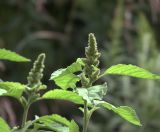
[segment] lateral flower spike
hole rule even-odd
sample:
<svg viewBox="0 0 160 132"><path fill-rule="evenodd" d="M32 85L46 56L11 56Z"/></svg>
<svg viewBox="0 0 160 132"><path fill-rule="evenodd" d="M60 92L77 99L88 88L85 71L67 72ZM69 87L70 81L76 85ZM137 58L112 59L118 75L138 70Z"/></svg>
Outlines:
<svg viewBox="0 0 160 132"><path fill-rule="evenodd" d="M28 83L28 87L32 88L38 85L41 85L41 83L42 85L41 80L43 76L43 72L45 65L44 67L45 55L43 52L42 54L40 54L36 60L33 65L33 67L29 73L28 78L27 76Z"/></svg>
<svg viewBox="0 0 160 132"><path fill-rule="evenodd" d="M88 47L85 48L85 52L86 58L84 60L85 65L84 68L83 72L83 76L81 76L81 80L82 84L85 84L85 87L90 87L95 80L97 80L98 77L100 72L99 67L98 69L99 64L99 60L100 54L97 48L97 44L96 39L93 33L90 33L88 39Z"/></svg>

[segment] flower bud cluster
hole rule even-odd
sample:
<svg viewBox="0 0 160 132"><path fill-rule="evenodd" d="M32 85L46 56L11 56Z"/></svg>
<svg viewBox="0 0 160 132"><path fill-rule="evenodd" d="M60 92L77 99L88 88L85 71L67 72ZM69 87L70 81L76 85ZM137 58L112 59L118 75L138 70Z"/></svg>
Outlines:
<svg viewBox="0 0 160 132"><path fill-rule="evenodd" d="M42 76L43 78L44 63L45 57L45 53L44 55L43 53L39 55L37 59L34 63L33 67L29 73L28 78L27 76L28 83L28 87L33 88L37 86L39 86L43 83L41 83Z"/></svg>
<svg viewBox="0 0 160 132"><path fill-rule="evenodd" d="M81 77L81 82L84 87L88 87L92 86L92 83L98 79L100 72L99 67L98 69L99 63L99 61L100 53L98 52L96 39L93 33L91 33L89 34L88 43L88 47L85 48L85 52L86 58L83 59L83 60L85 64Z"/></svg>

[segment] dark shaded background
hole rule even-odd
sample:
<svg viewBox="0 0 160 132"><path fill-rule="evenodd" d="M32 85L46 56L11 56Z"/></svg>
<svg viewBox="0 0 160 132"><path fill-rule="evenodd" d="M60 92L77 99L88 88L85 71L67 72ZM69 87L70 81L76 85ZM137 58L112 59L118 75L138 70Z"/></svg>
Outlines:
<svg viewBox="0 0 160 132"><path fill-rule="evenodd" d="M53 82L48 81L50 76L53 71L71 64L78 57L83 57L84 53L84 47L87 46L87 41L88 33L93 32L97 38L99 48L102 53L101 60L101 68L105 68L117 63L129 63L137 65L147 69L155 73L160 73L160 44L160 0L77 0L0 0L0 48L4 48L9 49L29 58L33 61L39 53L43 52L47 55L45 73L43 81L51 90L56 87ZM90 132L146 132L160 132L160 85L159 81L146 80L140 79L135 79L128 77L118 77L110 76L102 79L101 81L107 81L109 86L108 94L104 99L116 105L128 105L135 108L142 122L143 126L141 127L137 127L130 124L109 111L101 110L95 112L89 127ZM35 114L40 116L48 114L57 113L70 119L73 118L81 125L82 123L80 111L76 109L79 107L71 103L60 101L43 101L33 104L29 113L29 119L33 119ZM26 83L26 78L33 63L17 63L0 61L0 77L2 80L15 81ZM12 98L0 97L0 115L7 120L11 126L17 125L21 122L22 112L22 108L18 102Z"/></svg>

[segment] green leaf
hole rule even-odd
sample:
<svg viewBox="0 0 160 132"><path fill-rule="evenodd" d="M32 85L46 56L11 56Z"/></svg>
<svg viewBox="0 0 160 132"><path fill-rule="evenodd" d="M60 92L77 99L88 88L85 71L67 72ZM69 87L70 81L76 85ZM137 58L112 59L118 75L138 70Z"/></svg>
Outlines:
<svg viewBox="0 0 160 132"><path fill-rule="evenodd" d="M80 96L76 93L70 91L55 89L57 90L51 90L45 93L42 98L45 99L53 99L64 100L72 102L76 104L83 104L83 100L81 96Z"/></svg>
<svg viewBox="0 0 160 132"><path fill-rule="evenodd" d="M98 85L87 88L78 88L77 91L80 96L81 96L85 101L86 99L89 104L93 103L93 100L102 100L103 96L106 95L107 89L107 84L105 83L102 85Z"/></svg>
<svg viewBox="0 0 160 132"><path fill-rule="evenodd" d="M104 75L106 74L110 74L125 75L139 78L157 79L160 79L160 76L159 76L148 71L139 67L129 64L130 65L123 64L120 64L112 66L105 71Z"/></svg>
<svg viewBox="0 0 160 132"><path fill-rule="evenodd" d="M95 102L97 105L98 106L106 108L106 109L114 111L116 113L121 117L131 123L135 125L142 126L139 119L136 114L135 109L134 111L131 107L125 106L115 107L115 106L107 102L101 101L95 101Z"/></svg>
<svg viewBox="0 0 160 132"><path fill-rule="evenodd" d="M80 96L90 104L92 103L90 99L88 94L88 90L85 88L78 88L77 91L78 95Z"/></svg>
<svg viewBox="0 0 160 132"><path fill-rule="evenodd" d="M20 98L22 94L23 90L24 92L25 86L25 85L15 82L0 82L0 88L1 92L0 96L9 96L17 98ZM3 95L2 93L2 90L4 90L6 91L3 91Z"/></svg>
<svg viewBox="0 0 160 132"><path fill-rule="evenodd" d="M76 87L76 83L80 80L80 77L79 77L72 73L74 73L80 71L82 71L82 66L83 64L81 59L79 59L81 58L77 59L77 61L71 64L71 65L64 69L60 69L52 73L50 80L54 80L57 86L58 85L60 88L65 89L70 88L74 88Z"/></svg>
<svg viewBox="0 0 160 132"><path fill-rule="evenodd" d="M18 62L26 62L30 61L30 60L22 56L21 56L14 52L12 52L8 50L4 49L0 49L0 61L1 59L4 60L8 60Z"/></svg>
<svg viewBox="0 0 160 132"><path fill-rule="evenodd" d="M1 89L0 90L0 96L1 96L6 93L7 93L7 90Z"/></svg>
<svg viewBox="0 0 160 132"><path fill-rule="evenodd" d="M45 123L49 123L56 122L66 126L69 126L70 124L70 123L66 118L59 116L61 115L54 114L52 115L48 115L40 117L37 121L39 121Z"/></svg>
<svg viewBox="0 0 160 132"><path fill-rule="evenodd" d="M73 120L72 120L69 126L69 132L79 132L79 128L75 121Z"/></svg>
<svg viewBox="0 0 160 132"><path fill-rule="evenodd" d="M51 130L59 132L79 132L79 128L77 124L72 120L71 122L69 121L65 118L60 116L61 115L54 114L52 115L50 115L39 117L36 121L34 125L34 128L36 128L36 130Z"/></svg>
<svg viewBox="0 0 160 132"><path fill-rule="evenodd" d="M76 60L77 61L73 63L65 69L69 70L71 73L74 73L78 71L82 71L82 67L84 64L81 58L79 58Z"/></svg>
<svg viewBox="0 0 160 132"><path fill-rule="evenodd" d="M35 124L37 128L38 126L38 130L44 130L42 129L52 130L60 132L69 132L69 128L67 127L71 124L70 123L66 118L59 116L61 115L54 114L52 115L43 116L38 119L37 120Z"/></svg>
<svg viewBox="0 0 160 132"><path fill-rule="evenodd" d="M83 60L85 58L77 58L76 62L78 65L82 65L81 66L80 70L82 67L82 66L86 65L85 64Z"/></svg>
<svg viewBox="0 0 160 132"><path fill-rule="evenodd" d="M10 132L10 129L7 123L0 117L0 131L3 132Z"/></svg>
<svg viewBox="0 0 160 132"><path fill-rule="evenodd" d="M51 80L54 80L56 84L57 85L61 88L64 89L71 88L75 88L76 86L76 81L77 83L80 79L80 78L72 73L69 73L71 72L65 69L61 69L57 71L52 74Z"/></svg>
<svg viewBox="0 0 160 132"><path fill-rule="evenodd" d="M90 99L93 100L102 100L103 96L106 95L107 91L107 83L102 84L104 85L99 85L93 86L89 88L87 88L89 96Z"/></svg>

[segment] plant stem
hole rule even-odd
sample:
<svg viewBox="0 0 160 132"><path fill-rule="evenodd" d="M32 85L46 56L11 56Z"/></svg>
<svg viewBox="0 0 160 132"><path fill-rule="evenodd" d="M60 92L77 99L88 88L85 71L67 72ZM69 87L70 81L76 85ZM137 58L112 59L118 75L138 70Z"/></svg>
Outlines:
<svg viewBox="0 0 160 132"><path fill-rule="evenodd" d="M87 132L88 122L89 122L88 115L88 111L87 102L88 101L84 100L84 112L83 125L83 132Z"/></svg>
<svg viewBox="0 0 160 132"><path fill-rule="evenodd" d="M24 110L22 122L22 129L24 127L27 120L28 112L30 105L30 103L28 103L24 108Z"/></svg>

